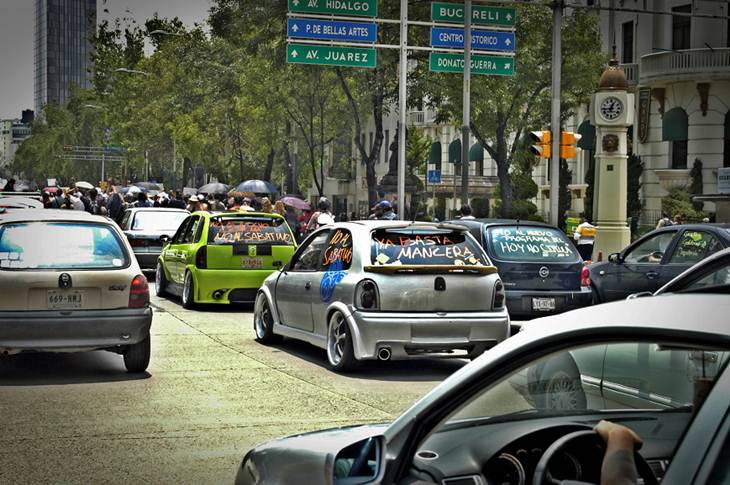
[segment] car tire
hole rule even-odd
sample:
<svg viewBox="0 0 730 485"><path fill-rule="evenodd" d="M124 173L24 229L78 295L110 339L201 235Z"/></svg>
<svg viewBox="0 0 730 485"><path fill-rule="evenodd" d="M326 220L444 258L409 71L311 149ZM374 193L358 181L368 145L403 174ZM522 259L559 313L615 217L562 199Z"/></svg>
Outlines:
<svg viewBox="0 0 730 485"><path fill-rule="evenodd" d="M129 345L123 355L125 367L129 373L140 373L145 371L149 364L151 351L150 348L150 336L148 335L145 339L133 345Z"/></svg>
<svg viewBox="0 0 730 485"><path fill-rule="evenodd" d="M352 336L349 327L345 318L340 311L334 311L330 317L328 326L326 352L329 365L331 369L337 372L347 372L353 370L356 366L358 362L354 355Z"/></svg>
<svg viewBox="0 0 730 485"><path fill-rule="evenodd" d="M183 308L187 309L191 309L195 307L195 303L194 299L195 291L194 280L191 271L186 271L184 279L184 282L182 294L182 304Z"/></svg>
<svg viewBox="0 0 730 485"><path fill-rule="evenodd" d="M254 326L255 340L261 344L268 345L282 342L282 336L278 335L273 332L274 323L273 318L267 297L262 293L259 294L255 303L253 320Z"/></svg>
<svg viewBox="0 0 730 485"><path fill-rule="evenodd" d="M550 360L544 364L543 368L539 374L540 390L534 398L538 408L564 411L583 410L587 409L587 399L582 384L579 370L571 357L566 354L556 359Z"/></svg>
<svg viewBox="0 0 730 485"><path fill-rule="evenodd" d="M161 297L166 293L167 282L163 266L158 261L155 273L155 290L156 296Z"/></svg>
<svg viewBox="0 0 730 485"><path fill-rule="evenodd" d="M595 286L591 285L591 289L592 297L591 305L596 305L602 303L599 293Z"/></svg>

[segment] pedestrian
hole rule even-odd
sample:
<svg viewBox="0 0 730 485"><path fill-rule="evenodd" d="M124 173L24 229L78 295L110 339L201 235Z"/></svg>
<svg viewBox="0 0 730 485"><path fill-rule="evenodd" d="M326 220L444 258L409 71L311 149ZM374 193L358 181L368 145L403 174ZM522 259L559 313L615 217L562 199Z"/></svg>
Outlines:
<svg viewBox="0 0 730 485"><path fill-rule="evenodd" d="M660 228L669 225L671 225L671 222L667 214L662 214L662 216L658 221L655 229L659 229Z"/></svg>
<svg viewBox="0 0 730 485"><path fill-rule="evenodd" d="M271 202L269 198L264 196L261 200L261 205L260 212L267 213L272 213L273 211L273 207Z"/></svg>
<svg viewBox="0 0 730 485"><path fill-rule="evenodd" d="M115 221L120 222L123 212L124 204L121 195L117 192L116 187L111 186L112 191L109 197L107 208L109 217Z"/></svg>
<svg viewBox="0 0 730 485"><path fill-rule="evenodd" d="M51 202L51 208L60 209L64 205L65 201L65 199L63 191L61 188L57 188L55 194L55 196Z"/></svg>
<svg viewBox="0 0 730 485"><path fill-rule="evenodd" d="M470 206L465 204L461 206L460 211L460 218L458 219L465 220L473 220L476 218L472 215L472 211L470 207Z"/></svg>
<svg viewBox="0 0 730 485"><path fill-rule="evenodd" d="M584 213L581 217L581 223L576 228L574 234L577 249L582 259L586 261L592 260L592 255L595 239L596 231L596 227L590 223Z"/></svg>
<svg viewBox="0 0 730 485"><path fill-rule="evenodd" d="M5 185L3 189L3 192L15 192L15 184L16 182L14 178L10 178Z"/></svg>
<svg viewBox="0 0 730 485"><path fill-rule="evenodd" d="M381 220L395 220L397 217L393 209L393 206L391 202L387 200L383 200L377 204L376 208L376 212L377 216L376 219Z"/></svg>
<svg viewBox="0 0 730 485"><path fill-rule="evenodd" d="M242 204L239 209L241 211L247 212L251 212L255 211L254 207L252 207L252 203L251 198L247 197L243 197Z"/></svg>
<svg viewBox="0 0 730 485"><path fill-rule="evenodd" d="M684 223L683 218L683 216L679 213L675 213L672 220L672 225L681 225Z"/></svg>
<svg viewBox="0 0 730 485"><path fill-rule="evenodd" d="M175 191L170 200L167 207L181 209L185 209L186 205L183 199L182 198L180 191Z"/></svg>
<svg viewBox="0 0 730 485"><path fill-rule="evenodd" d="M295 209L289 205L285 205L285 212L284 216L290 228L294 234L296 239L299 240L300 238L300 234L297 222L298 218ZM282 201L278 201L277 204L280 202Z"/></svg>
<svg viewBox="0 0 730 485"><path fill-rule="evenodd" d="M330 210L331 204L329 200L325 197L320 197L318 204L318 211L313 213L307 225L306 232L309 233L323 226L334 224L334 219Z"/></svg>
<svg viewBox="0 0 730 485"><path fill-rule="evenodd" d="M285 216L286 212L285 206L283 202L280 200L274 204L273 212L282 216Z"/></svg>
<svg viewBox="0 0 730 485"><path fill-rule="evenodd" d="M47 209L51 208L51 199L50 194L44 191L41 195L42 199L43 206L46 210Z"/></svg>
<svg viewBox="0 0 730 485"><path fill-rule="evenodd" d="M201 201L201 198L197 195L192 195L189 199L189 203L187 209L191 213L205 210L204 205Z"/></svg>
<svg viewBox="0 0 730 485"><path fill-rule="evenodd" d="M152 203L149 200L147 196L144 192L139 192L137 196L137 200L136 207L144 208L145 207L152 207Z"/></svg>

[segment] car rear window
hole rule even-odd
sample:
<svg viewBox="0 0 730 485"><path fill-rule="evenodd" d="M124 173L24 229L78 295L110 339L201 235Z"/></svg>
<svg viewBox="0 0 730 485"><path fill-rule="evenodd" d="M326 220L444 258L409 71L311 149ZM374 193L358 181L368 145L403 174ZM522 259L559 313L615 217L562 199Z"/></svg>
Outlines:
<svg viewBox="0 0 730 485"><path fill-rule="evenodd" d="M137 211L132 222L131 230L136 230L152 232L170 231L175 232L179 227L183 220L188 216L188 212L158 211Z"/></svg>
<svg viewBox="0 0 730 485"><path fill-rule="evenodd" d="M29 222L27 223L11 223L0 226L0 269L7 270L45 269L60 270L87 269L111 269L125 267L130 263L127 252L111 226L102 224L63 222Z"/></svg>
<svg viewBox="0 0 730 485"><path fill-rule="evenodd" d="M481 248L476 241L465 232L436 229L400 229L385 229L377 230L372 233L371 252L372 265L489 265Z"/></svg>
<svg viewBox="0 0 730 485"><path fill-rule="evenodd" d="M487 228L487 239L492 253L498 260L510 261L561 262L577 260L579 256L573 245L568 239L564 233L557 229L548 227L520 226L498 226Z"/></svg>
<svg viewBox="0 0 730 485"><path fill-rule="evenodd" d="M211 218L208 233L208 244L215 245L252 244L287 245L292 247L295 243L285 219L261 216L222 216Z"/></svg>

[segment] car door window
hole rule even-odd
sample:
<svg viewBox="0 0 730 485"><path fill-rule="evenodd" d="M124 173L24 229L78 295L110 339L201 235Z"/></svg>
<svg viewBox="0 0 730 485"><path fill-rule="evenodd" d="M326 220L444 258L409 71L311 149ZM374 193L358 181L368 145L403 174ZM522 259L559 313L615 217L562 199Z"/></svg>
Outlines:
<svg viewBox="0 0 730 485"><path fill-rule="evenodd" d="M334 270L349 270L352 264L353 248L353 242L351 232L345 229L339 228L331 232L331 236L324 251L324 258L322 264L323 271Z"/></svg>
<svg viewBox="0 0 730 485"><path fill-rule="evenodd" d="M675 250L669 262L675 264L694 264L723 248L720 242L713 234L703 231L688 230L683 233Z"/></svg>
<svg viewBox="0 0 730 485"><path fill-rule="evenodd" d="M193 216L185 231L182 236L181 244L189 244L193 243L195 234L197 233L198 226L200 221L200 216Z"/></svg>
<svg viewBox="0 0 730 485"><path fill-rule="evenodd" d="M121 226L123 230L129 229L129 226L128 226L131 214L131 211L127 210L124 214L121 222Z"/></svg>
<svg viewBox="0 0 730 485"><path fill-rule="evenodd" d="M326 247L328 238L330 231L326 230L313 237L305 247L303 247L295 258L292 265L292 271L315 271L318 269L323 252Z"/></svg>
<svg viewBox="0 0 730 485"><path fill-rule="evenodd" d="M627 253L624 259L624 263L635 264L639 263L648 264L660 264L663 257L676 233L674 230L670 232L663 232L652 237L642 242Z"/></svg>
<svg viewBox="0 0 730 485"><path fill-rule="evenodd" d="M188 217L182 222L174 236L171 243L174 244L181 244L184 235L186 231L192 217Z"/></svg>

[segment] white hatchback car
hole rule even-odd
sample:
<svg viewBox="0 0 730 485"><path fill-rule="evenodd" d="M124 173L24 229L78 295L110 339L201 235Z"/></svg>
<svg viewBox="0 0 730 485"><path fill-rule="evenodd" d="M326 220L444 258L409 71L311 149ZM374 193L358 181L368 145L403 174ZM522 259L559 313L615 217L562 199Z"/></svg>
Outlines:
<svg viewBox="0 0 730 485"><path fill-rule="evenodd" d="M150 329L152 317L148 286L128 242L117 225L107 218L69 210L30 210L0 215L0 354L8 355L27 351L64 352L106 350L122 354L128 372L144 372L150 361Z"/></svg>

